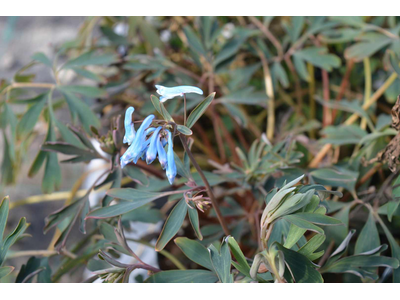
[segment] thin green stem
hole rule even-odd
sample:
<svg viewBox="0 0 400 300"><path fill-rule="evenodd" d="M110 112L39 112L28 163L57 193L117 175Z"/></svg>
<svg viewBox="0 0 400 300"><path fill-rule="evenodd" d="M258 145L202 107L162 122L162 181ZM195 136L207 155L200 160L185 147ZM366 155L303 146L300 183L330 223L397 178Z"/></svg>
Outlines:
<svg viewBox="0 0 400 300"><path fill-rule="evenodd" d="M186 270L185 266L172 254L164 249L158 252L159 253L164 256L172 262L178 269L182 270ZM154 245L148 242L143 240L139 240L130 238L126 238L126 240L135 242L151 248L154 249Z"/></svg>
<svg viewBox="0 0 400 300"><path fill-rule="evenodd" d="M208 181L194 157L188 146L186 137L184 135L180 134L179 134L182 144L192 163L196 169L203 181L205 186L206 186L207 192L209 196L216 213L218 219L222 227L224 232L226 236L230 235L228 228L224 219L221 213L217 202L210 185Z"/></svg>

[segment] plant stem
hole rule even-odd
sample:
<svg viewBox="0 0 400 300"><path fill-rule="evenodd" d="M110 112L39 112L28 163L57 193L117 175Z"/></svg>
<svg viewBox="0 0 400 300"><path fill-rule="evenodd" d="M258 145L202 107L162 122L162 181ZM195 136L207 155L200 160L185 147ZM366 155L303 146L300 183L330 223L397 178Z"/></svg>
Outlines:
<svg viewBox="0 0 400 300"><path fill-rule="evenodd" d="M218 204L207 179L206 178L200 167L196 161L193 155L188 146L186 136L185 136L181 134L179 136L181 140L182 144L192 163L196 169L203 181L205 186L206 186L207 192L209 196L216 213L218 219L222 227L224 232L226 236L230 235L228 228L224 219L220 211Z"/></svg>
<svg viewBox="0 0 400 300"><path fill-rule="evenodd" d="M19 257L28 256L42 256L46 257L48 256L57 255L58 253L57 251L53 250L29 250L27 251L20 251L7 255L7 259Z"/></svg>
<svg viewBox="0 0 400 300"><path fill-rule="evenodd" d="M365 81L364 100L364 104L367 104L369 101L371 93L371 87L372 83L371 76L371 72L370 61L368 57L367 57L363 59L365 74ZM361 128L365 130L366 129L367 121L364 117L361 122Z"/></svg>
<svg viewBox="0 0 400 300"><path fill-rule="evenodd" d="M182 270L186 270L185 266L173 255L169 252L164 249L158 252L159 253L164 256L172 262L178 269ZM154 245L148 242L143 240L139 240L130 238L126 238L127 241L131 241L142 244L143 245L152 248L154 251Z"/></svg>
<svg viewBox="0 0 400 300"><path fill-rule="evenodd" d="M268 98L267 102L268 116L267 126L266 130L267 138L272 142L274 136L275 116L275 105L274 92L271 74L268 66L268 62L264 54L260 48L252 41L251 44L256 50L261 60L263 68L266 93Z"/></svg>
<svg viewBox="0 0 400 300"><path fill-rule="evenodd" d="M325 102L329 102L330 97L329 88L329 75L327 71L322 69L323 94L323 97ZM332 124L332 114L330 108L324 105L323 110L323 128Z"/></svg>
<svg viewBox="0 0 400 300"><path fill-rule="evenodd" d="M347 61L346 71L341 83L340 88L339 86L339 91L336 97L336 102L341 101L344 95L349 82L349 77L350 79L351 72L354 66L354 60L351 59ZM332 122L334 122L336 115L337 111L338 110L334 109L332 111Z"/></svg>
<svg viewBox="0 0 400 300"><path fill-rule="evenodd" d="M312 120L316 119L316 105L314 96L315 94L315 83L314 66L310 63L308 63L307 66L308 71L310 80L309 83L309 95L310 115L310 119ZM314 131L313 129L310 133L311 138L315 139L316 135L315 129Z"/></svg>

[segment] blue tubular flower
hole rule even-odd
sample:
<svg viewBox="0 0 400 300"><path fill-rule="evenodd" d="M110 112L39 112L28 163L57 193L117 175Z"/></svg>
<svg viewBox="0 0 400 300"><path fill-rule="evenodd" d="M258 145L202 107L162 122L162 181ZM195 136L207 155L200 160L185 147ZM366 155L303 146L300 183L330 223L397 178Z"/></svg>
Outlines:
<svg viewBox="0 0 400 300"><path fill-rule="evenodd" d="M164 148L163 143L160 138L157 141L157 145L158 159L161 165L163 170L165 170L167 166L167 154Z"/></svg>
<svg viewBox="0 0 400 300"><path fill-rule="evenodd" d="M153 120L155 116L153 115L149 115L142 123L137 132L136 133L135 137L130 147L131 148L132 147L131 153L132 161L136 164L138 159L141 157L143 149L143 145L146 141L146 134L145 130L149 127Z"/></svg>
<svg viewBox="0 0 400 300"><path fill-rule="evenodd" d="M123 139L123 143L127 143L130 145L135 137L136 132L135 131L134 125L132 121L132 115L134 111L134 107L130 107L126 110L124 123L125 129L125 135Z"/></svg>
<svg viewBox="0 0 400 300"><path fill-rule="evenodd" d="M177 173L176 168L176 164L175 164L173 148L172 134L168 131L168 146L167 159L167 163L166 174L169 181L171 185L172 185Z"/></svg>
<svg viewBox="0 0 400 300"><path fill-rule="evenodd" d="M121 157L120 160L121 169L122 168L123 168L129 163L133 160L133 149L132 144Z"/></svg>
<svg viewBox="0 0 400 300"><path fill-rule="evenodd" d="M160 99L161 102L164 102L177 96L183 96L183 94L192 93L194 93L202 95L203 91L199 88L192 86L186 86L166 87L159 85L154 85L157 89L157 93L161 96Z"/></svg>
<svg viewBox="0 0 400 300"><path fill-rule="evenodd" d="M159 138L159 133L162 128L160 125L154 132L151 138L150 137L150 142L149 147L146 153L146 160L147 164L150 164L156 159L157 155L157 141L159 141L160 137Z"/></svg>

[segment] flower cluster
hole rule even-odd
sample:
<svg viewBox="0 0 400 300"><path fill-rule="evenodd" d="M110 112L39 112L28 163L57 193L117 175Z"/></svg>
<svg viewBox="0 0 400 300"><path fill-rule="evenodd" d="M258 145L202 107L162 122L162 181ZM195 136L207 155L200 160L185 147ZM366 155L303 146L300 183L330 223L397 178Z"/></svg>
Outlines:
<svg viewBox="0 0 400 300"><path fill-rule="evenodd" d="M144 119L141 125L136 132L132 120L132 115L134 111L134 107L129 107L126 111L124 124L125 128L125 134L123 142L130 145L126 152L122 155L120 160L121 168L124 168L128 163L132 162L136 164L139 159L145 160L147 164L151 164L157 157L163 169L166 170L166 175L171 185L176 177L176 166L174 158L173 143L173 137L170 131L161 126L155 127L150 127L154 119L154 115L150 115ZM167 151L164 149L167 145Z"/></svg>

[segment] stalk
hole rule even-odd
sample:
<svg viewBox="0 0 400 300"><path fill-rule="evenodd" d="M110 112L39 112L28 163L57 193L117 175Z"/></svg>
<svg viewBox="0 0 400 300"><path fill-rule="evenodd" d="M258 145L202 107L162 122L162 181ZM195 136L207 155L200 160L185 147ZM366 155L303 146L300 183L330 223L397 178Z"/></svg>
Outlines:
<svg viewBox="0 0 400 300"><path fill-rule="evenodd" d="M206 178L200 167L196 161L193 155L188 146L186 136L185 136L181 134L179 136L181 140L182 144L192 163L196 169L203 181L206 188L212 204L215 210L218 219L221 225L226 236L230 235L228 228L224 219L220 211L218 204L207 179Z"/></svg>

